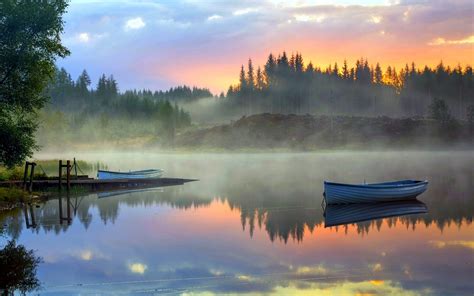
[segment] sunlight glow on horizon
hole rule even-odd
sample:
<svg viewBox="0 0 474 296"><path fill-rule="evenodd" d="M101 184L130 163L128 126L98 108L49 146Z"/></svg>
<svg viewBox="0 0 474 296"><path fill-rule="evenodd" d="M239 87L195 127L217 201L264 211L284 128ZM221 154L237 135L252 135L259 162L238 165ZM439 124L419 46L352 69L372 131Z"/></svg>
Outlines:
<svg viewBox="0 0 474 296"><path fill-rule="evenodd" d="M251 5L247 3L221 3L194 1L178 1L171 3L158 3L151 1L136 2L127 0L115 0L108 2L100 2L93 0L73 0L65 17L66 31L63 37L72 55L58 62L58 67L64 67L76 78L85 67L95 82L102 73L116 77L121 90L146 88L156 90L184 84L208 88L215 94L224 91L238 80L239 67L251 58L256 66L263 66L270 52L277 55L284 50L289 54L299 52L303 54L306 66L310 60L314 65L323 68L336 62L341 66L345 58L352 67L358 58L368 58L370 64L380 63L385 69L388 64L399 69L414 61L419 68L426 66L434 67L441 61L450 67L472 65L474 60L474 33L468 23L472 21L472 9L465 1L453 0L440 3L425 2L413 4L397 1L354 1L350 0L332 1L304 0L292 2L271 0Z"/></svg>

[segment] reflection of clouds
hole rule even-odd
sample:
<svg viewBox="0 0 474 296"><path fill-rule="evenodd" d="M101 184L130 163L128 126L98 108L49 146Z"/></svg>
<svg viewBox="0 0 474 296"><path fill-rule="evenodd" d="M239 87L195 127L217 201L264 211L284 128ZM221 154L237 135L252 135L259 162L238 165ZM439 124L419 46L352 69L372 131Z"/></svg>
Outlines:
<svg viewBox="0 0 474 296"><path fill-rule="evenodd" d="M144 274L148 267L147 266L147 265L140 263L132 263L128 265L129 270L133 273L142 274Z"/></svg>
<svg viewBox="0 0 474 296"><path fill-rule="evenodd" d="M73 252L72 255L74 257L81 260L86 261L90 261L94 259L103 259L106 257L100 252L95 250L89 249L81 249L83 250L78 250Z"/></svg>
<svg viewBox="0 0 474 296"><path fill-rule="evenodd" d="M86 251L82 251L80 255L81 259L86 260L84 261L88 261L91 260L93 256L91 251L89 250L84 250Z"/></svg>
<svg viewBox="0 0 474 296"><path fill-rule="evenodd" d="M286 284L279 283L270 291L265 292L265 295L309 295L391 295L402 295L413 296L430 295L433 291L428 289L420 291L411 291L401 286L400 283L392 281L372 280L367 280L365 281L356 282L344 281L340 282L335 285L328 285L322 282L318 283L309 283L302 281L291 281ZM211 291L201 291L182 295L215 295L215 292ZM241 291L237 293L224 293L227 295L256 295L254 291Z"/></svg>
<svg viewBox="0 0 474 296"><path fill-rule="evenodd" d="M374 264L370 264L369 267L372 271L373 272L378 272L383 270L383 267L381 263L376 263Z"/></svg>
<svg viewBox="0 0 474 296"><path fill-rule="evenodd" d="M411 280L413 279L413 278L410 266L408 265L404 265L402 269L404 274Z"/></svg>
<svg viewBox="0 0 474 296"><path fill-rule="evenodd" d="M238 274L240 275L236 275L236 278L241 281L252 281L253 278L251 276L242 274Z"/></svg>
<svg viewBox="0 0 474 296"><path fill-rule="evenodd" d="M462 247L470 249L474 249L474 241L456 240L450 241L433 240L429 241L429 244L436 248L441 249L447 247Z"/></svg>
<svg viewBox="0 0 474 296"><path fill-rule="evenodd" d="M299 274L307 274L322 275L326 275L328 272L327 268L322 264L318 264L320 265L312 266L301 266L297 268L296 273Z"/></svg>

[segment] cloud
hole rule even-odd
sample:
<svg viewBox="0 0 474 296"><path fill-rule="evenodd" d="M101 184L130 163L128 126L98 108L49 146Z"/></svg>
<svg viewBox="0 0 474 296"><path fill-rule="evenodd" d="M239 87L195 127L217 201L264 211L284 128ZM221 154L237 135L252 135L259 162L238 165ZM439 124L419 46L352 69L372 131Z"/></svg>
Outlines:
<svg viewBox="0 0 474 296"><path fill-rule="evenodd" d="M209 21L214 21L219 20L223 18L221 15L215 14L210 16L206 19Z"/></svg>
<svg viewBox="0 0 474 296"><path fill-rule="evenodd" d="M238 16L247 14L255 12L259 11L258 10L257 8L246 8L244 9L239 9L234 11L233 14L233 15Z"/></svg>
<svg viewBox="0 0 474 296"><path fill-rule="evenodd" d="M88 43L90 41L90 37L89 33L83 32L84 33L79 33L76 37L77 41L81 42L82 43Z"/></svg>
<svg viewBox="0 0 474 296"><path fill-rule="evenodd" d="M135 30L140 29L146 26L146 24L141 17L137 17L137 18L130 19L126 22L125 26L125 30Z"/></svg>
<svg viewBox="0 0 474 296"><path fill-rule="evenodd" d="M129 270L133 273L142 274L144 274L147 269L148 269L147 265L140 263L133 263L128 265Z"/></svg>
<svg viewBox="0 0 474 296"><path fill-rule="evenodd" d="M326 16L322 14L315 15L303 14L298 14L294 15L294 17L297 22L316 22L321 23L325 18L326 20Z"/></svg>
<svg viewBox="0 0 474 296"><path fill-rule="evenodd" d="M379 24L382 20L382 17L380 16L371 16L370 20L369 21L375 24Z"/></svg>
<svg viewBox="0 0 474 296"><path fill-rule="evenodd" d="M428 43L428 45L432 46L447 45L457 45L470 44L474 44L474 35L471 35L471 36L461 39L454 39L450 40L440 37L437 38Z"/></svg>
<svg viewBox="0 0 474 296"><path fill-rule="evenodd" d="M116 75L122 89L137 88L163 89L182 84L190 84L209 88L214 92L224 91L236 80L239 66L251 57L256 65L263 65L269 52L296 51L303 53L306 62L312 60L315 65L322 66L347 59L350 65L361 55L367 56L369 60L398 67L412 60L420 64L434 65L442 58L446 65L472 63L472 27L464 25L472 21L471 4L464 1L419 1L415 4L403 2L398 3L381 0L365 0L362 5L354 0L342 0L334 2L328 0L274 1L227 2L209 1L140 1L112 0L95 5L72 1L65 18L65 32L62 38L72 54L65 59L58 61L58 67L65 67L75 78L86 67L95 82L103 72ZM139 30L140 34L130 34L135 30Z"/></svg>

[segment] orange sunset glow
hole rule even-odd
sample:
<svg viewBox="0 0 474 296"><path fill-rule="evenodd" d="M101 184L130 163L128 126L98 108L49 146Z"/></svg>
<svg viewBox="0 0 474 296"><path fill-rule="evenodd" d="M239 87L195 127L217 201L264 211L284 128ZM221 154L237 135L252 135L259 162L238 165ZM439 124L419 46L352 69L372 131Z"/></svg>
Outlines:
<svg viewBox="0 0 474 296"><path fill-rule="evenodd" d="M60 64L74 74L79 73L84 65L93 65L90 71L93 77L106 73L113 73L124 89L131 88L163 89L172 86L186 84L210 88L213 93L227 90L228 86L237 82L239 69L250 57L256 65L263 66L269 53L277 54L285 51L289 54L300 52L308 63L324 68L336 62L341 65L345 58L352 67L358 58L368 59L370 64L380 63L384 69L389 65L400 69L413 61L420 69L426 65L433 67L442 62L449 67L472 65L474 58L474 41L472 4L468 1L436 2L386 1L337 1L333 2L317 1L263 1L255 3L228 3L207 1L166 3L117 1L121 5L114 5L114 0L93 9L89 0L76 0L71 3L66 19L65 41L74 53Z"/></svg>

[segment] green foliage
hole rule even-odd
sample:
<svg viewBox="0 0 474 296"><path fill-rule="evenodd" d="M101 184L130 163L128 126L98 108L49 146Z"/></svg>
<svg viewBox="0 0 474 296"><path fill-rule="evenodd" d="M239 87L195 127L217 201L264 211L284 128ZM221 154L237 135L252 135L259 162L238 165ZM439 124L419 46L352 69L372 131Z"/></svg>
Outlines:
<svg viewBox="0 0 474 296"><path fill-rule="evenodd" d="M47 99L43 92L43 90L54 73L54 64L56 57L64 57L70 53L61 43L60 36L63 30L63 23L62 16L65 12L67 5L66 1L22 1L6 0L0 2L0 127L0 162L10 166L20 162L30 155L36 147L33 135L36 129L35 114L36 110L42 108Z"/></svg>
<svg viewBox="0 0 474 296"><path fill-rule="evenodd" d="M58 171L58 159L51 160L33 160L37 164L34 175L34 178L43 178L55 176L57 177ZM10 168L0 166L0 181L15 180L23 180L24 172L24 166L21 165ZM78 174L93 174L99 169L107 169L107 166L103 163L99 162L95 163L88 162L80 160L76 161L78 168ZM74 174L74 168L73 171Z"/></svg>
<svg viewBox="0 0 474 296"><path fill-rule="evenodd" d="M14 109L4 109L0 108L0 163L5 165L11 167L19 163L23 160L32 156L32 150L36 148L34 134L37 129L37 124L33 114L30 114L26 112L18 111L18 108L10 107Z"/></svg>
<svg viewBox="0 0 474 296"><path fill-rule="evenodd" d="M0 203L15 204L19 202L24 202L28 201L29 197L27 193L25 191L18 188L14 188L14 187L10 188L6 188L0 187Z"/></svg>
<svg viewBox="0 0 474 296"><path fill-rule="evenodd" d="M441 99L434 98L432 102L429 107L429 116L435 120L442 122L447 122L451 120L451 115L449 111L449 109L445 101Z"/></svg>
<svg viewBox="0 0 474 296"><path fill-rule="evenodd" d="M15 241L11 240L7 244L0 252L0 270L2 271L2 275L0 278L0 289L2 289L5 295L11 294L15 291L19 291L23 294L36 290L40 287L40 282L36 276L36 272L38 265L42 262L41 258L35 256L34 250L28 250L22 245L16 245Z"/></svg>
<svg viewBox="0 0 474 296"><path fill-rule="evenodd" d="M368 60L361 58L351 68L345 60L340 70L336 62L323 69L315 66L310 61L305 67L301 53L292 54L289 59L285 52L277 56L270 54L260 75L265 79L260 84L257 77L257 87L253 88L253 65L250 59L247 73L243 65L240 67L239 84L228 88L227 99L221 101L227 106L223 109L234 113L229 115L254 114L263 112L280 113L303 113L336 114L368 116L377 116L384 115L393 117L422 116L426 114L427 108L433 97L442 97L453 112L455 118L465 118L464 110L460 106L473 103L474 93L474 76L470 65L463 68L459 66L452 70L441 63L434 69L427 67L421 70L417 69L414 63L398 71L389 65L384 72L378 62L375 66L369 64Z"/></svg>

